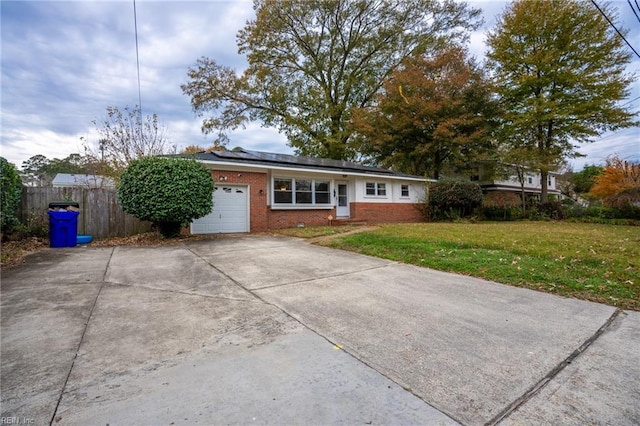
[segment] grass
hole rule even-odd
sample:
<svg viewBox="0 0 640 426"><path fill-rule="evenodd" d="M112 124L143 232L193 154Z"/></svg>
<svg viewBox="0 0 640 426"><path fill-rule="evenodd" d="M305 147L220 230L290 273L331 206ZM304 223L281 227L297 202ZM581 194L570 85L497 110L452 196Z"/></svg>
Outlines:
<svg viewBox="0 0 640 426"><path fill-rule="evenodd" d="M558 222L519 222L497 223L484 222L480 223L436 223L381 226L378 230L336 237L321 244L425 267L483 278L498 282L611 305L625 309L640 310L640 227Z"/></svg>

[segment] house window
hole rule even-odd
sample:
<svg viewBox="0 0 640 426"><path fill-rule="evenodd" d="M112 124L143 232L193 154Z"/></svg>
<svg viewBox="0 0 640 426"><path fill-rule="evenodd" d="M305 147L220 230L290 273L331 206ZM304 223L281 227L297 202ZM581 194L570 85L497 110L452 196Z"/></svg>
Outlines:
<svg viewBox="0 0 640 426"><path fill-rule="evenodd" d="M297 179L295 182L295 189L296 187L295 196L295 200L296 204L312 204L313 200L312 181L305 179Z"/></svg>
<svg viewBox="0 0 640 426"><path fill-rule="evenodd" d="M274 203L281 204L291 204L293 201L292 192L293 184L292 186L293 179L274 179Z"/></svg>
<svg viewBox="0 0 640 426"><path fill-rule="evenodd" d="M401 197L409 197L409 185L406 184L402 184L401 187Z"/></svg>
<svg viewBox="0 0 640 426"><path fill-rule="evenodd" d="M315 200L316 204L330 204L330 181L315 181Z"/></svg>
<svg viewBox="0 0 640 426"><path fill-rule="evenodd" d="M533 180L532 176L528 176L527 178L528 184L533 184Z"/></svg>
<svg viewBox="0 0 640 426"><path fill-rule="evenodd" d="M286 178L285 178L274 178L273 183L273 196L274 204L283 204L304 206L323 205L330 204L330 181L324 180Z"/></svg>
<svg viewBox="0 0 640 426"><path fill-rule="evenodd" d="M373 196L386 197L386 185L385 183L375 182L366 182L365 188L365 192L367 196Z"/></svg>

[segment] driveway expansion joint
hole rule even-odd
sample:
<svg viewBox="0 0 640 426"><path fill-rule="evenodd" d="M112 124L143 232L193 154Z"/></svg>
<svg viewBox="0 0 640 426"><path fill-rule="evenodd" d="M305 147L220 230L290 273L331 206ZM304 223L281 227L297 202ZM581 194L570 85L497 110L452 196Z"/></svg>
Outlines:
<svg viewBox="0 0 640 426"><path fill-rule="evenodd" d="M211 299L216 299L240 302L249 302L254 303L252 300L220 296L205 294L197 292L193 292L186 290L172 290L164 288L154 287L145 285L133 284L122 283L106 281L105 284L116 287L138 288L143 289L166 293L176 294L189 296L193 296Z"/></svg>
<svg viewBox="0 0 640 426"><path fill-rule="evenodd" d="M614 312L602 326L590 337L586 340L566 358L555 367L545 376L522 395L514 401L484 425L486 426L493 426L498 424L525 403L537 394L580 355L590 347L611 325L623 311L618 308Z"/></svg>
<svg viewBox="0 0 640 426"><path fill-rule="evenodd" d="M335 342L314 328L305 323L303 320L288 312L283 308L274 303L266 301L261 297L257 295L255 296L266 304L274 307L308 330L327 342L335 348L336 348L343 352L358 362L369 368L423 402L425 404L436 410L443 415L448 417L457 423L463 426L464 422L460 419L456 418L453 414L434 405L428 401L422 396L406 385L400 382L382 368L378 367L374 364L367 361L361 358L355 353L350 351L338 342Z"/></svg>
<svg viewBox="0 0 640 426"><path fill-rule="evenodd" d="M208 260L196 252L191 249L190 247L186 246L186 250L190 252L195 256L217 271L232 282L232 283L252 296L258 300L264 302L264 301L250 290L246 288L232 277L223 271L218 268ZM247 302L250 300L246 300Z"/></svg>
<svg viewBox="0 0 640 426"><path fill-rule="evenodd" d="M49 424L50 426L54 424L62 399L68 384L69 379L75 365L75 362L80 352L80 349L84 340L87 329L101 293L102 289L106 282L104 281L106 277L115 249L112 249L104 271L101 282L86 320L84 324L84 327L80 338L68 372L66 376L63 384L50 421Z"/></svg>
<svg viewBox="0 0 640 426"><path fill-rule="evenodd" d="M254 252L262 250L270 250L278 248L283 248L290 247L290 244L283 244L279 245L274 245L266 247L256 248L246 248L230 249L226 248L223 252L228 253L242 252L249 251ZM197 255L190 247L190 243L181 242L181 246L191 252ZM207 260L203 259L205 262Z"/></svg>
<svg viewBox="0 0 640 426"><path fill-rule="evenodd" d="M363 272L380 269L386 268L397 264L397 262L390 262L389 264L367 268L361 269L356 271L352 271L341 273L312 278L304 280L301 280L283 283L263 286L261 287L252 288L251 291L256 291L287 286L298 284L307 283L331 278L335 278L357 274Z"/></svg>
<svg viewBox="0 0 640 426"><path fill-rule="evenodd" d="M387 264L364 269L358 271L354 271L313 279L262 287L254 289L247 288L227 274L222 271L206 259L187 247L188 250L211 266L241 288L248 292L259 301L280 311L286 316L299 324L303 327L327 342L334 347L338 347L342 351L353 359L371 369L414 396L429 406L458 423L463 424L461 421L452 416L452 414L444 411L434 406L412 390L406 386L400 383L380 369L360 358L355 354L343 348L338 342L334 342L329 338L307 324L275 303L268 301L259 295L256 291L264 289L284 286L301 283L316 281L320 279L331 278L353 274L365 271L385 268L398 264L390 260Z"/></svg>

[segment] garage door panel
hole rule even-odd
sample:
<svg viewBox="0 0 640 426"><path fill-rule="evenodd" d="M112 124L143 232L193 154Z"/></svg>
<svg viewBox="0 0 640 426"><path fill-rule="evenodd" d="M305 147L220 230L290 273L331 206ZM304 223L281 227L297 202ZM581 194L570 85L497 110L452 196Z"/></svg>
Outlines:
<svg viewBox="0 0 640 426"><path fill-rule="evenodd" d="M247 208L248 204L248 188L245 186L241 187L222 185L215 188L213 196L214 205L211 213L201 218L194 221L191 226L191 233L196 234L223 233L248 232Z"/></svg>

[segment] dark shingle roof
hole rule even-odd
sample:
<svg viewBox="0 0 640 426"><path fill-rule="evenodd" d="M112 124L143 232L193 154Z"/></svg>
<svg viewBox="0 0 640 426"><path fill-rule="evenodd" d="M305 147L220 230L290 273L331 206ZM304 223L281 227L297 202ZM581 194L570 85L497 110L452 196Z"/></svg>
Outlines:
<svg viewBox="0 0 640 426"><path fill-rule="evenodd" d="M205 152L193 154L197 160L215 162L223 162L262 166L273 166L293 168L304 168L314 170L333 171L339 173L348 173L369 174L382 176L415 178L422 179L422 177L395 172L391 170L377 167L366 166L359 163L338 160L290 155L247 150L242 148L242 150Z"/></svg>

